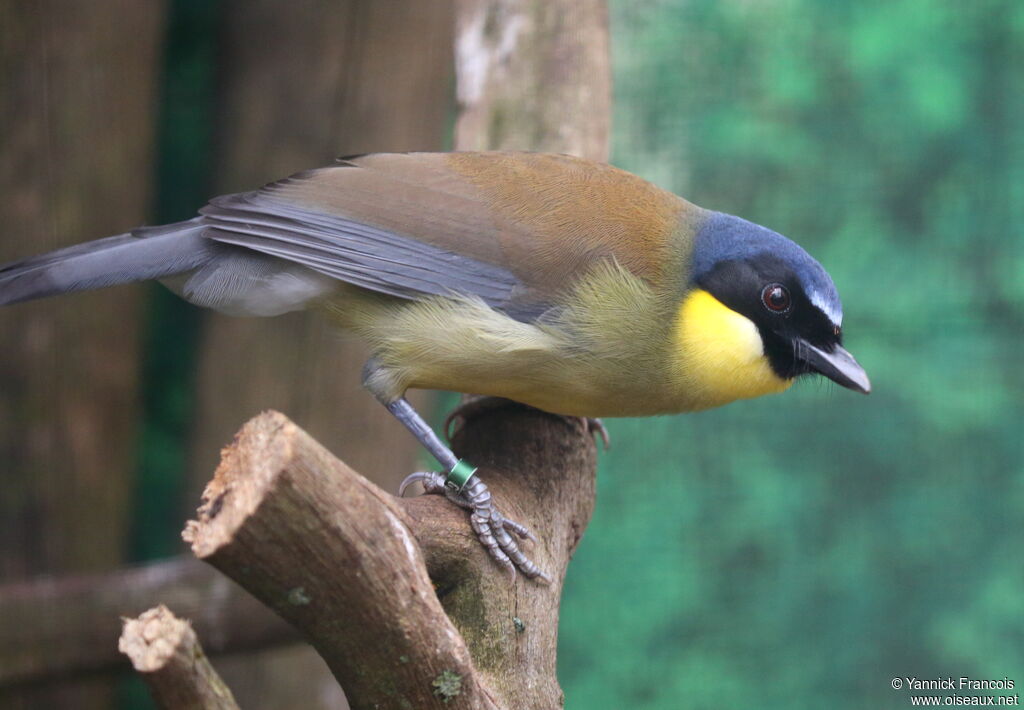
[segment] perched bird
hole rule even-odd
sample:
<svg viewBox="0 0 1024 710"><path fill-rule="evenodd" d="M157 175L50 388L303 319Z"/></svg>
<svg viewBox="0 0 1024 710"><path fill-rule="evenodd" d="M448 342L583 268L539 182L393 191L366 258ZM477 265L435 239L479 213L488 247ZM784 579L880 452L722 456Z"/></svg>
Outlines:
<svg viewBox="0 0 1024 710"><path fill-rule="evenodd" d="M340 159L335 165L294 175L255 191L215 198L191 220L100 239L0 267L0 304L156 278L189 302L233 315L270 316L314 306L370 343L374 354L364 369L364 384L442 464L444 472L410 476L469 509L472 528L497 561L532 578L547 578L517 546L529 531L501 515L471 465L458 460L403 397L409 387L449 390L511 399L552 413L590 418L647 415L700 410L784 390L800 375L816 372L852 390L870 392L867 375L842 345L842 306L829 274L794 241L740 218L700 208L638 177L610 166L563 155L504 152L374 154Z"/></svg>

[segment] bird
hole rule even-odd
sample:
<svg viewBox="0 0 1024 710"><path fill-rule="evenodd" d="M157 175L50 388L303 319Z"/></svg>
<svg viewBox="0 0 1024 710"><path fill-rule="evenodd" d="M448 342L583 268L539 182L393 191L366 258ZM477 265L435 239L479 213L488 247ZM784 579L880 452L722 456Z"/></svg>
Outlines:
<svg viewBox="0 0 1024 710"><path fill-rule="evenodd" d="M507 570L544 583L551 578L526 555L519 543L533 537L526 527L502 515L473 465L458 458L404 397L409 388L444 390L511 400L555 414L590 419L692 412L786 390L799 377L817 374L865 395L872 390L867 374L843 345L843 308L831 276L803 248L775 231L735 216L703 208L617 167L567 155L530 152L424 152L353 155L251 191L212 198L193 219L162 226L148 226L0 266L0 305L142 280L158 280L190 303L236 316L270 316L313 307L339 327L366 340L372 353L363 370L363 384L441 464L442 471L413 473L401 484L400 495L415 480L470 511L469 523L489 555Z"/></svg>

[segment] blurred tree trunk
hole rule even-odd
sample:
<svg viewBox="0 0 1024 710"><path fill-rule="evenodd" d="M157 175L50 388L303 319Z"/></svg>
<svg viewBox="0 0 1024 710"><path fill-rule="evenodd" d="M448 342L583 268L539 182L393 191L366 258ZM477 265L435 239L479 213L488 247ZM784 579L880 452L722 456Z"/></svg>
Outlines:
<svg viewBox="0 0 1024 710"><path fill-rule="evenodd" d="M610 148L611 86L610 46L606 0L457 0L457 29L456 46L458 114L454 143L458 150L526 150L565 153L607 162Z"/></svg>
<svg viewBox="0 0 1024 710"><path fill-rule="evenodd" d="M150 196L154 115L164 7L162 0L94 0L90 2L0 0L0 134L4 140L0 162L0 262L123 231L144 223ZM116 567L123 558L135 460L141 290L136 287L4 308L0 315L0 526L0 579L7 581L37 573L96 571ZM109 707L110 684L91 682L1 696L2 707Z"/></svg>
<svg viewBox="0 0 1024 710"><path fill-rule="evenodd" d="M453 17L450 1L298 0L286 3L263 0L228 0L224 9L217 193L246 190L297 171L330 163L337 156L371 151L442 150L451 111ZM191 453L188 503L193 509L223 447L242 422L267 407L283 411L351 465L371 475L387 489L393 490L402 476L412 471L419 451L414 439L361 387L361 369L368 353L361 344L341 341L322 320L301 312L271 319L234 319L212 314L204 322L197 391L198 403ZM321 660L308 648L295 648L217 663L242 708L338 708L341 693Z"/></svg>
<svg viewBox="0 0 1024 710"><path fill-rule="evenodd" d="M396 2L300 0L286 5L268 0L226 2L217 193L250 189L306 168L330 164L337 155L377 151L442 150L451 109L452 63L452 14L449 0ZM204 324L198 391L199 402L192 448L189 504L194 506L221 450L244 420L266 407L283 411L361 471L387 473L396 482L410 470L418 451L414 441L361 387L360 372L368 352L359 344L342 341L322 320L307 314L291 314L271 319L240 319L211 315Z"/></svg>

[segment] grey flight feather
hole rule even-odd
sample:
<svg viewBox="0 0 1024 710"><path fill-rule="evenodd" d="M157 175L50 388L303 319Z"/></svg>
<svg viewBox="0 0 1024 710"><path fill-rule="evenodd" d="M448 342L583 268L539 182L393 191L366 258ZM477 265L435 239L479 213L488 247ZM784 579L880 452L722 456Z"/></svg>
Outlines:
<svg viewBox="0 0 1024 710"><path fill-rule="evenodd" d="M447 168L437 155L386 155L303 173L255 191L214 198L193 220L95 241L0 267L0 304L121 283L157 278L191 303L237 315L273 315L300 308L333 292L341 281L384 294L411 300L456 294L474 297L518 320L531 322L552 307L550 285L533 283L532 272L515 273L502 234L515 227L494 216L478 190Z"/></svg>
<svg viewBox="0 0 1024 710"><path fill-rule="evenodd" d="M477 296L493 307L509 311L513 317L527 317L533 314L509 304L519 281L506 269L344 217L303 208L273 198L261 191L218 197L201 210L201 217L167 226L142 228L125 234L89 242L0 266L0 304L8 304L59 294L157 278L188 301L235 315L273 315L304 307L307 302L330 292L332 280L411 300L454 293Z"/></svg>
<svg viewBox="0 0 1024 710"><path fill-rule="evenodd" d="M85 243L0 266L0 306L53 295L163 277L196 268L213 257L217 245L202 237L203 226L197 218L189 221L160 227L142 228L129 233Z"/></svg>
<svg viewBox="0 0 1024 710"><path fill-rule="evenodd" d="M208 237L219 242L240 246L300 264L330 277L380 292L408 299L455 293L472 295L499 309L508 304L519 281L511 272L499 266L478 261L411 238L340 216L299 207L271 197L265 192L250 192L216 198L200 211L209 227Z"/></svg>

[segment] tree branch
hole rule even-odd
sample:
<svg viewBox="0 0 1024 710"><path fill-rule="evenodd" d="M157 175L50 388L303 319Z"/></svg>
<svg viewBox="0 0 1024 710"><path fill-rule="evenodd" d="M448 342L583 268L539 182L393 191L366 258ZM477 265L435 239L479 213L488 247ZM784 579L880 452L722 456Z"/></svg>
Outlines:
<svg viewBox="0 0 1024 710"><path fill-rule="evenodd" d="M45 578L0 585L0 686L48 683L58 677L83 673L111 671L125 667L124 658L116 651L114 642L120 631L120 617L137 615L161 600L192 620L211 653L255 650L298 641L297 632L229 579L195 559L181 557L108 573Z"/></svg>
<svg viewBox="0 0 1024 710"><path fill-rule="evenodd" d="M131 661L135 669L142 675L158 705L169 710L239 710L231 693L211 665L189 623L174 616L167 607L161 605L143 613L136 619L125 619L118 647Z"/></svg>
<svg viewBox="0 0 1024 710"><path fill-rule="evenodd" d="M463 511L440 497L397 500L346 466L281 414L269 412L252 419L239 433L205 492L198 520L190 522L184 534L198 556L224 572L294 625L320 653L341 684L352 708L392 707L441 708L458 698L458 708L553 708L563 703L555 672L558 602L565 568L593 509L595 448L582 424L511 404L471 419L452 441L456 452L479 464L495 496L511 516L532 527L540 542L533 555L555 579L549 588L518 578L513 585L478 544Z"/></svg>

